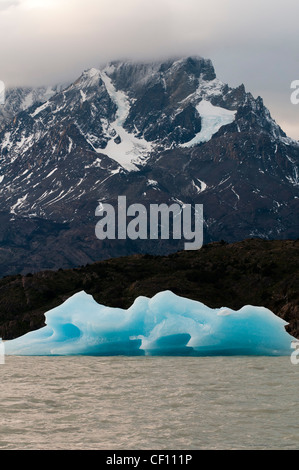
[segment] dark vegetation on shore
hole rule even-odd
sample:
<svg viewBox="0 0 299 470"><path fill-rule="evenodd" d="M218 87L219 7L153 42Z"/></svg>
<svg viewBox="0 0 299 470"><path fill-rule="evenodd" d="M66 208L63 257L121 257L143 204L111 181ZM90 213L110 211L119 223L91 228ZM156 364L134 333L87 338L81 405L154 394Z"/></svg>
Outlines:
<svg viewBox="0 0 299 470"><path fill-rule="evenodd" d="M204 245L199 251L183 251L166 256L138 255L111 259L72 269L53 271L45 271L32 274L9 276L0 279L0 336L4 339L12 339L44 326L46 312L62 303L75 293L83 290L94 297L96 301L107 306L128 308L138 296L151 297L162 290L170 290L178 295L202 302L212 308L227 307L238 309L247 304L266 307L289 323L286 330L299 339L299 240L271 241L256 239L249 239L241 242L229 244L220 242Z"/></svg>

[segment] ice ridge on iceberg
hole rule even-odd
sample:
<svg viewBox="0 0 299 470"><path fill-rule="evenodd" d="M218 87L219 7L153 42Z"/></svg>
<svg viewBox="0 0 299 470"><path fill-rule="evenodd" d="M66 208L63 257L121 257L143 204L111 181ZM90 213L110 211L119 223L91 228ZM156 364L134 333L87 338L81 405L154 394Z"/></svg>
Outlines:
<svg viewBox="0 0 299 470"><path fill-rule="evenodd" d="M101 356L120 355L164 355L183 356L240 355L261 355L274 356L289 355L291 351L291 344L295 339L285 331L286 322L264 307L243 306L238 312L228 308L212 309L199 302L175 295L170 291L163 291L151 298L138 297L129 309L113 308L98 304L93 297L82 291L72 296L61 305L45 313L46 326L38 330L30 332L18 338L5 342L5 354L10 355L97 355Z"/></svg>

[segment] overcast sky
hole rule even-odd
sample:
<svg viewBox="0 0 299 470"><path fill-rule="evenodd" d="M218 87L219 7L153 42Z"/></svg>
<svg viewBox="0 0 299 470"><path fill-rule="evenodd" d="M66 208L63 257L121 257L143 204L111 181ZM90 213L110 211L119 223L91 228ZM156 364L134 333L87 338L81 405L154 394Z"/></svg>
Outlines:
<svg viewBox="0 0 299 470"><path fill-rule="evenodd" d="M292 105L290 99L291 92L290 85L293 80L299 80L299 0L285 0L281 2L268 0L0 0L0 36L1 42L0 79L7 85L28 85L53 84L77 78L84 69L115 59L136 59L152 60L175 56L196 54L212 59L218 78L233 87L242 83L255 97L261 95L274 118L290 137L299 139L299 105Z"/></svg>

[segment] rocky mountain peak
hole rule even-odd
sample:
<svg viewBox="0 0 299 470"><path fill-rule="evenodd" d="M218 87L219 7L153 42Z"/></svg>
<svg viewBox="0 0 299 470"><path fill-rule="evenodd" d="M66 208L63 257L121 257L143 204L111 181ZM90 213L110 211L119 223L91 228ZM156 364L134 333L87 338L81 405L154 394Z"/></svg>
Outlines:
<svg viewBox="0 0 299 470"><path fill-rule="evenodd" d="M256 98L241 85L233 88L217 79L212 61L196 56L149 62L115 61L100 67L86 70L74 82L63 87L11 90L6 104L2 109L2 123L0 129L0 186L1 220L0 241L5 248L0 254L4 273L25 269L22 259L27 258L31 270L74 265L116 255L145 251L164 253L180 247L166 241L158 245L127 242L123 244L99 242L95 238L95 209L99 201L109 201L114 204L119 195L126 195L131 202L160 203L203 204L205 217L205 242L223 239L234 241L254 236L265 238L298 238L299 143L288 138L272 118L261 97ZM55 262L49 262L49 250L57 254Z"/></svg>

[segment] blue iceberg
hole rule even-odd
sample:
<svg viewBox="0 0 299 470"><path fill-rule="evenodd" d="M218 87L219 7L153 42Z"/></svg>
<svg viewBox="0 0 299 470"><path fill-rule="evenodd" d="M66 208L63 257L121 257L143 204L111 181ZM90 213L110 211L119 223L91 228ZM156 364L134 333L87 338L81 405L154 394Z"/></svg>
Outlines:
<svg viewBox="0 0 299 470"><path fill-rule="evenodd" d="M129 309L113 308L98 304L93 297L82 291L72 296L61 305L45 313L46 326L38 330L30 332L18 338L5 342L5 354L10 355L25 355L29 356L40 355L97 355L101 356L122 355L132 356L137 355L207 356L216 355L262 355L273 356L290 355L292 343L295 339L285 331L286 322L264 307L245 306L237 311L227 308L212 309L199 302L178 296L169 291L160 292L152 298L138 297Z"/></svg>

